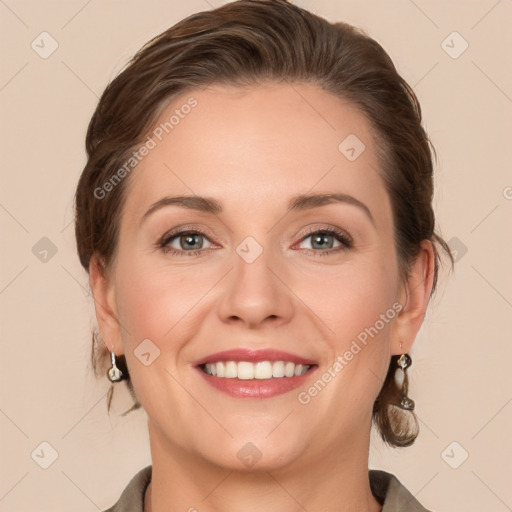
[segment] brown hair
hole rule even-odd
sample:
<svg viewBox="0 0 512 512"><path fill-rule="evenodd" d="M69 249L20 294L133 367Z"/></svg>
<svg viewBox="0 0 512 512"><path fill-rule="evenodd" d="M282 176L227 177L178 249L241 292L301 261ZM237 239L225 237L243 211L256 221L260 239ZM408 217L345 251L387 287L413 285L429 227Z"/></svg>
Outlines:
<svg viewBox="0 0 512 512"><path fill-rule="evenodd" d="M103 197L96 192L113 177L143 141L160 113L171 100L183 92L214 83L242 86L281 81L314 83L329 93L354 103L367 116L375 132L383 178L393 208L394 238L401 278L405 279L423 240L433 241L435 254L434 291L436 286L440 257L436 244L448 253L453 265L453 258L446 242L436 233L433 208L433 148L423 128L420 105L412 89L398 73L391 59L381 46L361 30L342 22L331 23L284 0L239 0L209 11L191 15L148 42L132 59L125 68L105 89L89 124L86 140L88 160L79 180L75 198L77 247L81 264L87 272L92 255L96 254L105 270L115 259L119 224L126 191L132 173L118 183ZM414 414L397 408L401 392L394 381L397 356L393 356L382 388L373 408L373 420L385 442L392 446L407 446L413 443L418 433L418 423ZM98 342L99 333L93 329L92 365L96 375L105 375L108 362L108 351L103 343ZM135 404L128 412L140 406L129 377L125 356L119 356L117 362L125 376ZM111 388L107 404L110 408Z"/></svg>

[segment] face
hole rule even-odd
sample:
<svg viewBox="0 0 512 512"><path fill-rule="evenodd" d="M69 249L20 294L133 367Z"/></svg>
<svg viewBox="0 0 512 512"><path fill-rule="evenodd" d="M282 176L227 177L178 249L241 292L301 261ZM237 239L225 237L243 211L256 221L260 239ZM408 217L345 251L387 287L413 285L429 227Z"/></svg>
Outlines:
<svg viewBox="0 0 512 512"><path fill-rule="evenodd" d="M171 452L183 451L223 467L243 469L251 455L260 468L268 469L323 460L366 444L372 408L383 382L392 353L399 353L398 337L411 344L414 335L405 330L404 290L399 275L393 236L392 208L379 171L375 142L369 122L357 108L310 84L271 84L244 89L220 85L187 93L174 100L156 123L149 149L130 176L122 214L116 258L105 281L105 298L111 315L97 311L100 329L110 348L126 356L135 391L148 416L150 433L161 448ZM174 115L171 128L161 128ZM326 199L326 194L338 194L338 199ZM184 203L171 198L192 197Z"/></svg>

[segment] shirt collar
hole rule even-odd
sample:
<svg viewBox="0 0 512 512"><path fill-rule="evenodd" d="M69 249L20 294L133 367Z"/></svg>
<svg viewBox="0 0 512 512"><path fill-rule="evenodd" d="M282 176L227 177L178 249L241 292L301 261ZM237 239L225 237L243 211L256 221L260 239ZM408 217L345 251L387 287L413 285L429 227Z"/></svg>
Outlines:
<svg viewBox="0 0 512 512"><path fill-rule="evenodd" d="M428 512L394 475L381 470L373 469L369 471L369 478L371 490L376 499L383 505L381 512ZM103 512L143 512L145 491L151 480L152 468L150 464L138 472L130 481L122 493L117 503L113 507Z"/></svg>

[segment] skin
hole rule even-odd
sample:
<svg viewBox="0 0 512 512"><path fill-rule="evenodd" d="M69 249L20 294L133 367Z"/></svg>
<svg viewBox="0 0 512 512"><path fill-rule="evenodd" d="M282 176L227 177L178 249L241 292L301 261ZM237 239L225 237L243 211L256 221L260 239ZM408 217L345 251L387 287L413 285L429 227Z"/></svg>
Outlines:
<svg viewBox="0 0 512 512"><path fill-rule="evenodd" d="M111 266L104 270L95 256L90 263L90 279L101 336L116 355L125 354L135 391L148 416L153 478L145 499L145 512L184 511L194 508L202 512L266 511L293 512L306 509L336 512L381 510L368 485L368 458L372 407L384 380L391 355L409 351L424 318L432 285L434 258L432 243L424 241L406 283L400 279L394 242L391 204L379 172L376 147L370 124L360 110L312 84L267 84L244 89L218 85L184 94L172 101L155 125L168 119L192 95L199 103L136 167L129 179L127 199L122 212L118 250ZM237 347L278 348L317 361L318 367L303 387L268 399L243 399L230 397L209 386L192 366L192 362L208 354ZM350 346L359 333L376 322L397 301L403 308L306 406L298 402L297 394L311 386ZM157 247L161 236L180 225L204 231L202 254L174 256ZM362 209L347 203L334 203L303 211L286 212L289 199L297 193L343 192L359 199L371 210L374 225ZM223 205L223 212L216 215L175 206L164 207L140 221L151 205L164 196L183 194L213 197ZM336 227L351 235L354 246L328 254L314 255L341 247L340 241L327 237L327 246L319 247L305 229ZM349 161L337 147L350 134L356 134L367 148L355 161ZM264 250L254 262L248 264L235 250L247 236L253 237ZM133 353L143 339L151 339L161 354L147 367ZM261 451L261 459L252 467L245 466L236 454L249 441ZM178 237L168 244L185 252L197 247Z"/></svg>

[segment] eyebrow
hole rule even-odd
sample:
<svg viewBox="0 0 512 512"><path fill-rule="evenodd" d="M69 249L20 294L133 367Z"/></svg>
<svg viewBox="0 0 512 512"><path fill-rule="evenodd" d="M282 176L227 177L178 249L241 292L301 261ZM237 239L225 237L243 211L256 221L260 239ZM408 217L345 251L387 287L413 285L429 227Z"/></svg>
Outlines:
<svg viewBox="0 0 512 512"><path fill-rule="evenodd" d="M364 203L352 196L344 193L319 193L315 194L300 194L292 197L289 202L287 211L301 211L318 207L338 202L348 204L357 207L365 213L373 225L375 225L375 220L369 208ZM151 214L160 209L167 206L177 206L216 215L222 213L223 208L220 202L213 198L194 195L183 195L181 196L167 196L160 199L151 205L141 218L140 224L142 224Z"/></svg>

